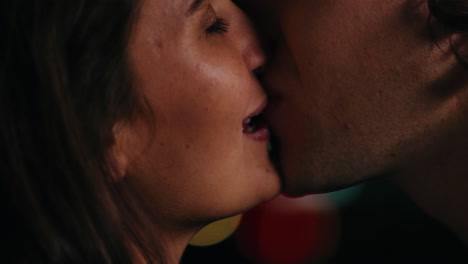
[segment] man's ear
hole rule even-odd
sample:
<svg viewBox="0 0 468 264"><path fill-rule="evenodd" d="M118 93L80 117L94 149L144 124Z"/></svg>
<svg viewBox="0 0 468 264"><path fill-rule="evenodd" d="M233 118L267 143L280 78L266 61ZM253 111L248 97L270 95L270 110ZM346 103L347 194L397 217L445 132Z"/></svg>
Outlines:
<svg viewBox="0 0 468 264"><path fill-rule="evenodd" d="M468 69L468 33L463 33L459 34L456 34L452 37L451 42L452 48L460 64L464 66L464 67Z"/></svg>
<svg viewBox="0 0 468 264"><path fill-rule="evenodd" d="M113 129L114 143L111 150L111 154L113 157L114 167L113 175L113 180L117 182L122 180L127 174L129 163L129 154L128 150L129 144L129 139L127 135L126 130L123 124L118 123L114 125Z"/></svg>

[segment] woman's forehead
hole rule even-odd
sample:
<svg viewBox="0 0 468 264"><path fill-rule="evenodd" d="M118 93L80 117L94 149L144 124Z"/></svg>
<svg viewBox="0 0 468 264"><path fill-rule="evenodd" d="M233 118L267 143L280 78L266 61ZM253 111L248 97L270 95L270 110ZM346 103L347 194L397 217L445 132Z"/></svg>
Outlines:
<svg viewBox="0 0 468 264"><path fill-rule="evenodd" d="M177 14L180 15L189 15L196 12L196 11L210 0L142 0L142 5L141 12L146 12L162 14L173 15Z"/></svg>

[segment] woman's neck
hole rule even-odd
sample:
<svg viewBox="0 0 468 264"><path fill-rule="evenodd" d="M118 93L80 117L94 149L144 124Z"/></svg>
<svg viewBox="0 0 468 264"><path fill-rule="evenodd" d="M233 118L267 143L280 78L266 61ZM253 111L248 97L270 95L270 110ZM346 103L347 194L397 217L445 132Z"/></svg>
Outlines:
<svg viewBox="0 0 468 264"><path fill-rule="evenodd" d="M164 264L179 264L183 254L188 244L191 239L203 226L199 226L201 227L183 229L181 228L157 228L155 232L151 232L148 228L147 232L143 233L145 235L153 233L153 236L150 241L156 241L156 242L160 248L160 252L159 253L161 258L164 262ZM131 246L134 253L134 264L149 264L145 259L144 255L138 247L133 242Z"/></svg>

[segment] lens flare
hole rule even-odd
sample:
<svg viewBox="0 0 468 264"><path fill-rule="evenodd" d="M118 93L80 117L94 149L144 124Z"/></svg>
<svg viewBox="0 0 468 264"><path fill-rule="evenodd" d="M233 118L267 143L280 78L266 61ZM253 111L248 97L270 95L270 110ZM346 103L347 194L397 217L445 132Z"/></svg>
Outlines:
<svg viewBox="0 0 468 264"><path fill-rule="evenodd" d="M208 225L199 231L192 239L189 244L195 246L210 246L222 242L234 233L242 219L242 215L239 215L217 221Z"/></svg>

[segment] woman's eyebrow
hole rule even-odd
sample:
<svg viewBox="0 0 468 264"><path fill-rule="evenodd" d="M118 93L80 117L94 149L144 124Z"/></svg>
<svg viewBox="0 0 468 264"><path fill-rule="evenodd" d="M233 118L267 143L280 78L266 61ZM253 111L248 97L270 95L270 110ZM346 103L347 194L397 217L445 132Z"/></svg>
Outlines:
<svg viewBox="0 0 468 264"><path fill-rule="evenodd" d="M198 11L202 9L201 8L206 2L206 0L195 0L190 6L190 7L186 14L187 16L191 16L192 15Z"/></svg>

